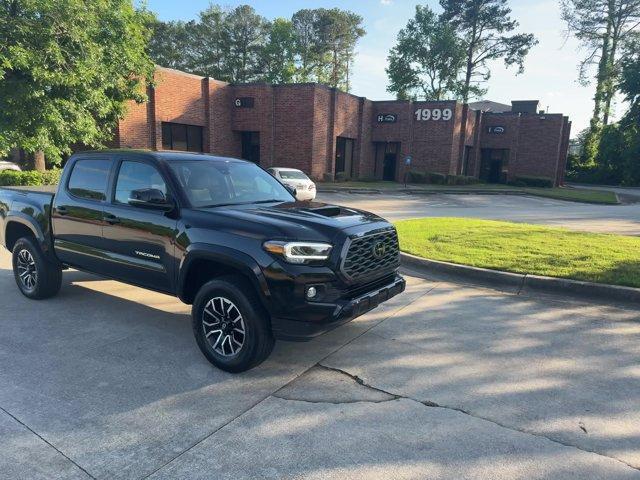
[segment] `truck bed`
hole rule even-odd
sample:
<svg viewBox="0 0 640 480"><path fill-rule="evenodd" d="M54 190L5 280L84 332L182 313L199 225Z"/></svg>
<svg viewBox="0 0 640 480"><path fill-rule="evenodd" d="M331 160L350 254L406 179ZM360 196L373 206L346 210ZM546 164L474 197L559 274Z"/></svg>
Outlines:
<svg viewBox="0 0 640 480"><path fill-rule="evenodd" d="M30 228L42 244L50 244L51 240L50 215L56 186L36 187L12 187L0 187L0 243L7 247L7 240L4 236L7 230L8 222L17 222Z"/></svg>

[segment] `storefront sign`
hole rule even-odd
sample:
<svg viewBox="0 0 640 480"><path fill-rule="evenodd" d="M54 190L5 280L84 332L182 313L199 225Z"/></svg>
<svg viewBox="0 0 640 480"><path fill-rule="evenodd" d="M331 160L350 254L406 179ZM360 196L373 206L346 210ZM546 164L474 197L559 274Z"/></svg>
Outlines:
<svg viewBox="0 0 640 480"><path fill-rule="evenodd" d="M506 128L503 126L489 126L488 129L488 133L491 134L505 134L506 132Z"/></svg>
<svg viewBox="0 0 640 480"><path fill-rule="evenodd" d="M252 97L239 97L234 100L235 107L240 108L253 108L254 106L254 98Z"/></svg>
<svg viewBox="0 0 640 480"><path fill-rule="evenodd" d="M417 109L414 114L417 121L427 121L431 120L436 121L441 121L439 120L447 121L451 120L452 116L452 110L448 108L443 109L437 108L431 109L425 108L423 109Z"/></svg>
<svg viewBox="0 0 640 480"><path fill-rule="evenodd" d="M397 120L397 115L395 114L378 114L377 117L377 122L380 123L395 123Z"/></svg>

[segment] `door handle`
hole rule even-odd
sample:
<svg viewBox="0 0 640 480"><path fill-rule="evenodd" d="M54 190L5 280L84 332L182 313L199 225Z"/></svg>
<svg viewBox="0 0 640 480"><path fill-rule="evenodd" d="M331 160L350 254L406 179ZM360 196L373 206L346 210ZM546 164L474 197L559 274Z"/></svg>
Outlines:
<svg viewBox="0 0 640 480"><path fill-rule="evenodd" d="M57 213L62 216L62 215L66 215L68 212L66 207L62 206L57 206L56 209Z"/></svg>
<svg viewBox="0 0 640 480"><path fill-rule="evenodd" d="M113 225L121 222L121 219L111 214L107 214L106 216L105 214L104 220L108 223Z"/></svg>

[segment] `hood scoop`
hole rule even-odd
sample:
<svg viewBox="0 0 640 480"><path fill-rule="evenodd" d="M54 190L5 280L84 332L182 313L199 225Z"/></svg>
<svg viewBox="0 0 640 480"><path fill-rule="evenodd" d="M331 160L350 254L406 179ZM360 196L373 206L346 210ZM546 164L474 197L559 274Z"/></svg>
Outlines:
<svg viewBox="0 0 640 480"><path fill-rule="evenodd" d="M309 208L308 211L315 214L326 217L336 217L347 214L353 214L354 212L339 206L328 205L314 208Z"/></svg>

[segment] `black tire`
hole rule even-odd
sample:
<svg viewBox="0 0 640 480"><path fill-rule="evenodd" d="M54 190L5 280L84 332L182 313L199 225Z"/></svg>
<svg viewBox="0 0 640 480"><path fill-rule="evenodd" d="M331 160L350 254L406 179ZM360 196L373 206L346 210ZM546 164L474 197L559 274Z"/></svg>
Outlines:
<svg viewBox="0 0 640 480"><path fill-rule="evenodd" d="M16 283L22 294L31 299L36 299L36 300L49 298L57 294L60 290L62 278L62 271L60 267L45 257L35 239L31 237L22 237L16 241L12 253L12 260L14 276Z"/></svg>
<svg viewBox="0 0 640 480"><path fill-rule="evenodd" d="M260 364L270 355L275 343L270 327L267 314L261 304L251 284L241 276L232 275L218 278L203 285L196 296L192 309L193 329L195 338L200 349L209 362L222 370L233 373L243 372ZM223 317L219 312L229 310Z"/></svg>

